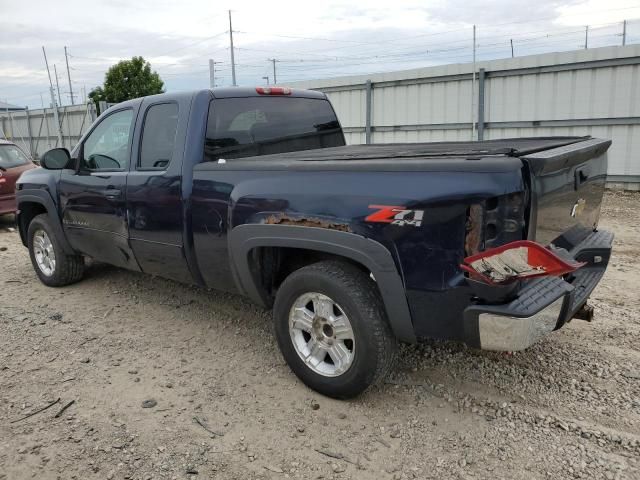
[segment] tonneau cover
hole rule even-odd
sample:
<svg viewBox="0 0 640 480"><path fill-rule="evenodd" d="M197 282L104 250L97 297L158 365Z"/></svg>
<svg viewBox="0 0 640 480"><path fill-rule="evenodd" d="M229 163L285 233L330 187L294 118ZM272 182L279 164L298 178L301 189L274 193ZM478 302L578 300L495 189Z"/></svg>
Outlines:
<svg viewBox="0 0 640 480"><path fill-rule="evenodd" d="M515 157L564 146L586 140L591 137L537 137L533 138L523 138L460 142L404 143L361 145L355 145L308 150L260 156L263 161L267 161L271 158L276 157L280 160L297 161L328 161L351 160L366 160L395 158L430 157L475 157L480 156L503 155Z"/></svg>

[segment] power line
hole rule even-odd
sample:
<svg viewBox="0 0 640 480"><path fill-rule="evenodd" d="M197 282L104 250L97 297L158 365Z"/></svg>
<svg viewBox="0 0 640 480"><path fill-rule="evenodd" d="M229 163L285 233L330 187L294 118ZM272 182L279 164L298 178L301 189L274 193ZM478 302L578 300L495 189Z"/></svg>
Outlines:
<svg viewBox="0 0 640 480"><path fill-rule="evenodd" d="M351 63L340 65L328 65L314 68L313 72L321 72L328 69L333 73L338 69L352 68L354 67L374 64L378 64L379 62L375 60L357 63ZM386 61L386 63L392 64L395 63L420 63L425 67L431 66L435 64L424 65L425 60L429 60L429 58L423 58L425 57L413 60L399 59ZM453 59L464 58L470 60L472 53L471 49L467 46L462 48L466 49L465 53L454 55L448 55L444 58L448 61ZM537 47L543 47L551 44L566 43L566 41L560 42L552 42L533 44L530 46ZM485 53L489 53L497 51L505 51L510 47L505 43L504 47L498 49L494 48L486 50ZM371 71L367 70L367 74L382 73L389 70ZM292 76L286 73L284 74L280 73L280 77L290 79ZM582 46L577 43L574 48L581 48ZM286 69L288 70L295 67L287 66ZM431 58L431 60L438 60L441 58ZM298 75L294 75L294 78L300 78ZM307 78L315 78L313 77L304 77ZM460 46L456 49L460 50Z"/></svg>
<svg viewBox="0 0 640 480"><path fill-rule="evenodd" d="M160 54L152 55L153 56L157 56L159 57L166 56L177 51L180 51L193 46L201 44L208 41L226 34L229 31L224 31L216 34L212 36L204 38L194 42Z"/></svg>
<svg viewBox="0 0 640 480"><path fill-rule="evenodd" d="M437 64L471 60L470 38L435 39L446 34L458 32L466 29L453 29L444 31L377 41L364 41L293 35L285 33L272 34L277 37L345 44L325 47L320 54L304 49L288 50L289 41L276 49L269 48L269 44L250 44L245 47L236 47L234 38L233 63L224 62L215 68L216 72L234 73L238 82L238 67L244 79L249 77L256 78L259 70L265 75L269 67L274 67L274 59L279 63L277 77L281 84L283 79L321 77L326 74L375 73L371 70L387 71L393 66L400 64L405 68L425 67ZM478 29L477 56L482 60L502 55L506 57L510 55L548 51L558 51L557 45L562 45L559 50L584 48L585 27L569 26L544 30L532 28L517 32L492 33L501 25L512 25L531 22L527 21L493 25ZM629 35L630 26L635 29L638 19L589 25L586 41L589 48L607 44L627 44L637 41L637 35ZM176 57L177 61L154 61L153 65L159 65L162 76L173 77L191 77L200 76L207 73L205 60L198 59L210 58L212 53L232 49L228 46L214 49L203 54L196 54L190 51ZM89 75L103 73L108 64L118 61L119 57L107 57L72 55L67 49L65 60L75 59L68 68L69 94L75 96L72 90L75 86L70 77L70 70L79 71L82 81L91 81ZM230 29L212 36L200 39L170 50L163 55L195 47L202 52L198 45L230 32L230 41L237 32ZM426 44L408 43L411 39L424 38L433 39ZM243 63L236 63L238 51L254 52L242 56ZM265 57L269 57L270 65L265 62ZM100 64L105 64L105 68L101 69Z"/></svg>
<svg viewBox="0 0 640 480"><path fill-rule="evenodd" d="M454 33L462 31L468 31L469 25L461 28L441 32L437 32L426 34L422 34L406 37L398 37L390 39L382 39L381 41L386 44L393 43L404 40L441 35L449 33ZM526 23L533 23L550 20L554 20L558 18L557 14L556 16L545 17L536 19L529 19L521 21L500 23L486 26L488 29L511 25L518 25ZM592 11L589 13L599 13L628 10L636 9L636 10L640 9L640 5L633 7L626 7L614 9L607 9ZM304 52L307 53L311 53L326 50L324 49L317 49ZM363 42L363 45L378 45L378 43L370 42ZM349 46L340 47L334 48L334 50L348 48ZM480 30L482 30L483 25L480 25ZM322 39L318 36L317 41ZM314 37L306 37L310 39Z"/></svg>
<svg viewBox="0 0 640 480"><path fill-rule="evenodd" d="M453 47L445 50L449 51L463 50L466 47L454 47L452 46L462 42L467 43L467 40L455 40L447 42L443 42L427 45L422 47L416 51L414 46L407 50L396 50L391 54L379 54L372 56L355 55L333 56L325 54L317 55L321 58L295 60L295 62L332 62L345 60L359 60L375 58L379 59L398 58L422 55L429 55L434 52L434 47L441 46L451 46ZM533 32L522 32L511 36L515 43L522 42L529 42L536 39L571 35L578 30L560 31L553 31L542 36L526 38L520 38L529 33L543 33L549 31L541 30L537 30ZM206 64L199 64L183 62L174 62L168 63L155 61L153 65L178 66L206 66ZM235 50L242 50L273 53L273 50L260 49L248 47L235 47ZM489 39L500 38L505 38L504 42L508 41L504 34L500 35L480 36L481 40L485 41ZM484 49L488 46L497 45L502 45L501 41L487 44L480 41L477 48ZM618 22L614 23L600 24L603 26L591 26L591 30L619 24ZM103 61L104 58L72 56L72 57ZM280 62L290 63L294 60L289 61L284 59L279 59ZM304 53L298 52L290 51L286 53ZM106 60L113 63L113 58ZM217 49L216 51L225 50L223 49Z"/></svg>
<svg viewBox="0 0 640 480"><path fill-rule="evenodd" d="M361 60L373 60L377 61L383 59L430 55L434 53L457 51L466 49L468 44L468 40L458 40L451 42L441 43L424 46L419 50L402 51L391 54L383 54L363 56L353 56L331 57L324 59L302 59L289 61L285 60L278 61L286 63L295 62L324 62L331 63L340 61ZM486 39L493 38L503 38L503 42L485 43L479 43L478 48L486 51L487 47L509 44L512 41L517 44L522 44L539 40L562 36L566 36L581 32L583 30L574 30L567 32L545 34L547 35L525 38L509 38L504 36L496 36L482 37ZM432 47L454 45L463 41L466 45L457 46L453 46L449 48L435 49ZM308 64L302 68L307 68L311 65ZM615 25L613 24L602 24L605 25ZM535 32L540 34L540 31Z"/></svg>
<svg viewBox="0 0 640 480"><path fill-rule="evenodd" d="M348 59L359 60L365 58L373 58L369 51L364 51L357 55L342 55L338 56L325 53L318 56L330 59ZM519 37L536 33L546 33L550 30L537 30L532 32L521 32L514 35L505 34L485 36L480 36L480 40L484 40L498 38L512 38L516 39ZM461 43L466 44L470 43L468 39L460 39L451 41L429 44L420 47L422 52L426 51L439 46L447 46ZM398 56L403 53L409 53L413 54L414 52L399 51L396 49L394 54L389 55L379 54L372 55L376 58L383 58L393 56ZM572 31L556 33L552 31L545 36L567 35L578 32L582 32L584 30L575 30L574 26ZM247 47L241 48L249 51L270 52L274 52L274 49L269 50ZM600 28L608 26L620 25L620 22L592 25L591 27ZM281 50L275 52L284 54L291 53L305 55L305 52L295 51L287 51ZM371 42L364 42L360 44L375 46L379 52L379 43ZM416 45L405 45L414 49ZM478 46L483 46L481 42ZM565 27L564 30L571 27ZM390 42L384 41L385 44Z"/></svg>

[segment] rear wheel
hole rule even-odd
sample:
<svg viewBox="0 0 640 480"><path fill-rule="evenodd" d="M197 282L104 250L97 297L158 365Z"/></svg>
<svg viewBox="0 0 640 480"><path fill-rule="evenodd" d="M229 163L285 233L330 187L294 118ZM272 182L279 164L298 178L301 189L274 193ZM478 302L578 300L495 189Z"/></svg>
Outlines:
<svg viewBox="0 0 640 480"><path fill-rule="evenodd" d="M374 383L382 379L391 368L395 359L396 341L387 322L384 307L381 301L375 284L367 274L351 264L337 261L324 261L297 270L284 280L278 291L274 307L276 336L283 356L295 374L309 387L327 396L338 398L348 398L358 395Z"/></svg>
<svg viewBox="0 0 640 480"><path fill-rule="evenodd" d="M28 247L33 268L41 281L46 285L56 287L67 285L79 281L82 277L84 269L84 261L82 256L72 255L67 255L62 248L57 238L46 214L42 214L35 217L28 226Z"/></svg>

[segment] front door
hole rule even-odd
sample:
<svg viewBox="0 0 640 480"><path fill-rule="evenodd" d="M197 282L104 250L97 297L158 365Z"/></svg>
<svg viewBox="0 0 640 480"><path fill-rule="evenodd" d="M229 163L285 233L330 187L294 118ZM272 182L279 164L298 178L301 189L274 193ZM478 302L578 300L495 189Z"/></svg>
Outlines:
<svg viewBox="0 0 640 480"><path fill-rule="evenodd" d="M135 112L131 107L109 113L92 130L78 150L78 171L66 170L61 171L60 192L63 226L69 242L76 250L97 260L118 266L135 270L139 269L129 245L126 212L126 189Z"/></svg>

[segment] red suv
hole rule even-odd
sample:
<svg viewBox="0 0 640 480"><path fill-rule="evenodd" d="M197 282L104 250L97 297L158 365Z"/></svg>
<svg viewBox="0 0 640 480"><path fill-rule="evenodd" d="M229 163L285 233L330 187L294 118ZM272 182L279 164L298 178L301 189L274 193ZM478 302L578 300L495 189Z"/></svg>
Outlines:
<svg viewBox="0 0 640 480"><path fill-rule="evenodd" d="M18 146L11 142L4 140L0 140L0 215L5 214L13 213L17 210L15 196L15 184L17 180L23 172L37 167L23 151Z"/></svg>

